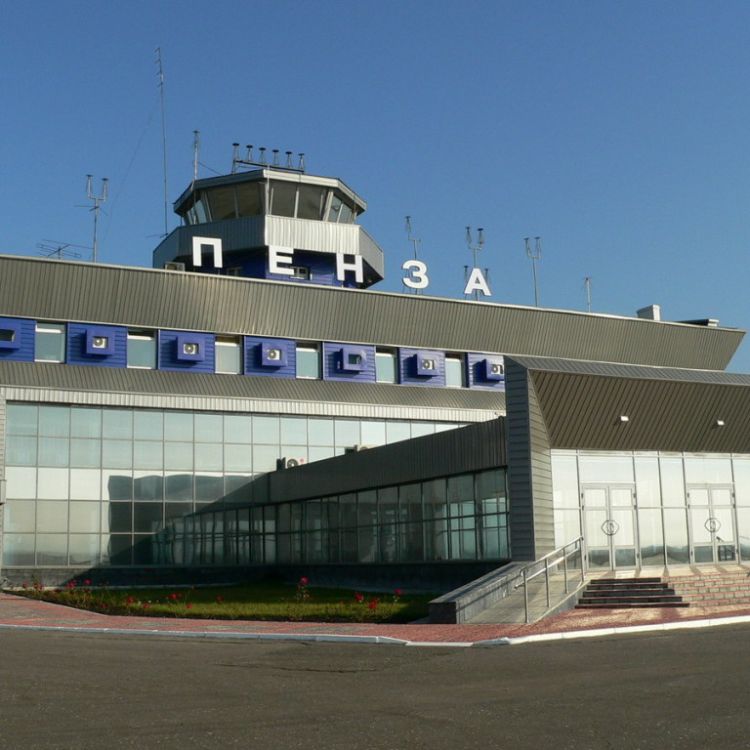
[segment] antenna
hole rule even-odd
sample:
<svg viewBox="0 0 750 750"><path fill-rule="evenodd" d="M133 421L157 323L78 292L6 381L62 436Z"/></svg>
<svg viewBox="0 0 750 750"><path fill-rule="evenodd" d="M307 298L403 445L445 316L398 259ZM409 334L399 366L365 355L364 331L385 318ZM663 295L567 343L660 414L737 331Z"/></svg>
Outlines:
<svg viewBox="0 0 750 750"><path fill-rule="evenodd" d="M587 305L587 310L590 314L592 308L591 305L592 278L589 276L585 276L583 282L584 280L584 287L586 295Z"/></svg>
<svg viewBox="0 0 750 750"><path fill-rule="evenodd" d="M418 261L419 248L421 245L421 239L414 237L412 231L411 216L405 216L405 229L407 236L407 241L412 243L413 251L413 259ZM412 291L417 294L421 293L419 289L414 288ZM408 285L404 284L405 288Z"/></svg>
<svg viewBox="0 0 750 750"><path fill-rule="evenodd" d="M194 130L193 133L194 137L193 142L193 184L197 180L198 176L199 159L200 143L200 133L198 130Z"/></svg>
<svg viewBox="0 0 750 750"><path fill-rule="evenodd" d="M98 242L97 238L98 218L102 203L106 202L108 195L108 178L102 178L102 184L101 193L97 196L93 194L92 183L93 178L91 174L87 174L87 198L94 202L90 210L94 215L93 239L92 252L92 260L94 263L98 262Z"/></svg>
<svg viewBox="0 0 750 750"><path fill-rule="evenodd" d="M469 250L471 251L473 260L473 268L478 268L478 254L483 248L485 243L484 236L484 231L481 227L477 229L477 240L476 244L473 242L471 230L471 226L466 226L466 243ZM479 292L476 288L473 293L473 297L475 300L479 300ZM464 266L465 276L465 282L468 277L469 270L467 266ZM488 269L484 268L485 274L488 274Z"/></svg>
<svg viewBox="0 0 750 750"><path fill-rule="evenodd" d="M535 242L535 247L532 249L529 237L524 238L527 257L532 261L532 268L534 291L535 306L539 308L539 293L538 288L536 264L541 258L541 237L538 236L534 238Z"/></svg>
<svg viewBox="0 0 750 750"><path fill-rule="evenodd" d="M252 144L246 145L246 153L244 158L240 158L240 144L236 142L232 144L233 149L232 164L232 174L236 173L240 168L250 168L259 167L266 168L270 166L274 169L298 173L305 173L304 153L298 153L298 167L293 166L293 153L290 149L284 152L286 159L282 164L280 148L271 149L272 157L270 164L266 156L267 147L263 146L258 147L258 156L257 161L254 157Z"/></svg>
<svg viewBox="0 0 750 750"><path fill-rule="evenodd" d="M168 233L168 198L167 175L167 156L166 133L164 90L164 75L162 63L161 48L157 47L155 51L157 56L156 62L158 69L160 96L162 135L163 167L164 212L164 236L166 237Z"/></svg>
<svg viewBox="0 0 750 750"><path fill-rule="evenodd" d="M82 254L67 248L77 248L91 250L91 247L53 240L44 239L36 245L39 254L45 257L52 258L56 258L61 260L65 258L80 258Z"/></svg>

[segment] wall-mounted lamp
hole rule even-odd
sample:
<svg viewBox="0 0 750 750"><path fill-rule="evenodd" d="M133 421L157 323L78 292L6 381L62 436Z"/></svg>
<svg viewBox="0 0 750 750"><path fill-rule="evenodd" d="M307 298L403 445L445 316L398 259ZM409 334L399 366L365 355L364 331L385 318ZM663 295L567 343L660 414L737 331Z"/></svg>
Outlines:
<svg viewBox="0 0 750 750"><path fill-rule="evenodd" d="M619 422L624 424L629 422L629 416L625 415L620 415L619 420Z"/></svg>
<svg viewBox="0 0 750 750"><path fill-rule="evenodd" d="M722 419L717 419L715 422L715 426L718 427L724 427L725 425L725 421Z"/></svg>

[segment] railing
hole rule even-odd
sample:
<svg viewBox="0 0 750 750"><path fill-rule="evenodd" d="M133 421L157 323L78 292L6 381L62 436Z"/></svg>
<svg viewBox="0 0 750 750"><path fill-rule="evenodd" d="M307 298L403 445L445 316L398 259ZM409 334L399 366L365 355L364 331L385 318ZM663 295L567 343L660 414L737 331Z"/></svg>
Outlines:
<svg viewBox="0 0 750 750"><path fill-rule="evenodd" d="M570 593L570 571L569 558L574 563L578 560L578 565L573 564L572 568L575 572L575 578L578 582L576 589L585 583L586 563L583 553L583 536L574 541L521 568L516 574L516 582L513 586L513 592L523 587L524 599L524 623L530 623L530 615L529 584L540 576L544 575L545 612L552 608L552 590L551 581L553 576L560 577L560 568L562 568L562 592L556 592L566 595Z"/></svg>
<svg viewBox="0 0 750 750"><path fill-rule="evenodd" d="M579 538L535 561L527 563L519 562L510 563L430 602L430 621L436 623L499 622L529 623L542 617L555 607L559 606L584 584L586 576L586 561L583 551L583 537Z"/></svg>

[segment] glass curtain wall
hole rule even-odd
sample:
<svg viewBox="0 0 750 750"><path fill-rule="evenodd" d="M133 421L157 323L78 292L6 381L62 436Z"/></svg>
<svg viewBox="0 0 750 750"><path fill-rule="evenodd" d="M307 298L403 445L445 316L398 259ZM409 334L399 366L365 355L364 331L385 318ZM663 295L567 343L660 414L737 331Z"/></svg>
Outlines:
<svg viewBox="0 0 750 750"><path fill-rule="evenodd" d="M9 403L7 407L3 565L13 567L160 564L154 556L153 535L175 518L182 517L242 488L253 475L275 470L278 458L293 458L307 463L345 453L347 448L358 444L381 445L460 426L454 423L343 419L317 417L84 407ZM249 531L251 519L241 518L232 529ZM275 542L272 534L268 535L269 550Z"/></svg>
<svg viewBox="0 0 750 750"><path fill-rule="evenodd" d="M230 509L205 510L174 522L154 538L156 558L162 563L175 565L228 565L294 563L377 563L458 560L506 560L510 557L505 469L499 468L481 472L294 502Z"/></svg>
<svg viewBox="0 0 750 750"><path fill-rule="evenodd" d="M655 566L697 563L722 563L750 559L750 456L644 452L614 454L568 451L552 451L552 466L556 547L584 535L591 564L612 567Z"/></svg>

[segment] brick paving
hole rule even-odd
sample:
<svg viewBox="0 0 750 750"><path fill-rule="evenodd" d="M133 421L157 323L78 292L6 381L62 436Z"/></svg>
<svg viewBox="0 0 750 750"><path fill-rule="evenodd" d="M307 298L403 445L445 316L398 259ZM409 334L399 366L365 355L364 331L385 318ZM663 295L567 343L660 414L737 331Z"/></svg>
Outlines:
<svg viewBox="0 0 750 750"><path fill-rule="evenodd" d="M750 618L750 604L711 606L692 606L682 609L658 608L643 610L571 610L530 625L510 624L465 624L461 625L342 623L330 623L206 620L197 619L129 616L100 614L0 592L0 627L26 627L97 632L105 630L149 632L153 633L257 637L352 637L388 639L412 643L451 643L468 645L489 640L549 634L685 622L746 616Z"/></svg>

